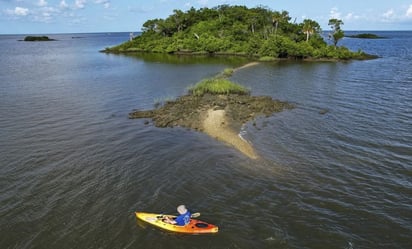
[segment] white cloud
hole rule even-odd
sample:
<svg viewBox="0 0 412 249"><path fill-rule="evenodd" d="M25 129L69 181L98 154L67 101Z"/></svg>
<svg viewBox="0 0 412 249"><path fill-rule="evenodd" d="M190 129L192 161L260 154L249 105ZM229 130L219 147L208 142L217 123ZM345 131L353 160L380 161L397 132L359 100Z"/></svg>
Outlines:
<svg viewBox="0 0 412 249"><path fill-rule="evenodd" d="M39 0L37 4L38 6L43 7L48 5L46 4L48 4L46 0Z"/></svg>
<svg viewBox="0 0 412 249"><path fill-rule="evenodd" d="M76 0L75 3L75 8L80 9L81 9L85 8L86 0Z"/></svg>
<svg viewBox="0 0 412 249"><path fill-rule="evenodd" d="M384 18L389 19L393 18L395 15L395 13L393 9L390 9L386 11L383 15Z"/></svg>
<svg viewBox="0 0 412 249"><path fill-rule="evenodd" d="M39 22L46 23L50 23L50 22L53 18L51 13L45 12L35 16L33 18L34 21Z"/></svg>
<svg viewBox="0 0 412 249"><path fill-rule="evenodd" d="M50 7L46 6L47 7L42 7L31 11L32 20L38 22L49 23L55 20L54 19L54 18L61 13L60 9L54 7Z"/></svg>
<svg viewBox="0 0 412 249"><path fill-rule="evenodd" d="M411 18L412 16L412 3L407 10L406 12L406 16L409 18Z"/></svg>
<svg viewBox="0 0 412 249"><path fill-rule="evenodd" d="M345 15L345 20L350 20L357 19L357 15L356 17L353 13L349 13Z"/></svg>
<svg viewBox="0 0 412 249"><path fill-rule="evenodd" d="M95 0L95 3L98 4L102 4L105 9L110 8L110 1L108 0Z"/></svg>
<svg viewBox="0 0 412 249"><path fill-rule="evenodd" d="M330 18L341 19L341 13L337 10L339 9L335 7L330 10L330 15L329 13Z"/></svg>
<svg viewBox="0 0 412 249"><path fill-rule="evenodd" d="M66 0L62 0L59 5L60 8L65 9L69 7L69 5L64 1Z"/></svg>
<svg viewBox="0 0 412 249"><path fill-rule="evenodd" d="M29 13L29 9L27 8L19 7L15 7L15 9L13 10L7 9L6 12L7 14L17 16L27 16Z"/></svg>

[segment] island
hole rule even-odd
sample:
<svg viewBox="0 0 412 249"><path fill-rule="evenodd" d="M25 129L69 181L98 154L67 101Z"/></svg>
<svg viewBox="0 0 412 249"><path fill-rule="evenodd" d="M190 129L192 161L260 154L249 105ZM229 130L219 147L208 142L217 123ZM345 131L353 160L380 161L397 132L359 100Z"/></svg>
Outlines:
<svg viewBox="0 0 412 249"><path fill-rule="evenodd" d="M246 56L252 58L264 58L264 60L283 59L306 59L313 60L334 59L338 60L359 59L367 59L376 58L361 51L354 52L342 46L337 46L339 40L343 38L344 34L341 28L343 21L336 19L331 19L328 24L332 29L330 37L334 45L330 45L323 39L320 24L313 20L307 18L301 23L294 22L287 11L274 11L261 6L253 8L242 6L221 5L214 8L191 9L185 12L174 9L174 13L165 19L154 19L146 21L143 25L141 34L122 44L104 49L103 52L110 53L132 53L141 52L195 55L203 54L212 55L229 55Z"/></svg>
<svg viewBox="0 0 412 249"><path fill-rule="evenodd" d="M375 34L369 33L360 33L362 34L350 35L345 36L351 38L370 39L383 39L387 37L385 37L379 36Z"/></svg>
<svg viewBox="0 0 412 249"><path fill-rule="evenodd" d="M126 42L101 51L107 53L159 53L190 56L204 55L209 56L241 56L249 58L251 62L241 68L254 66L262 61L281 60L337 60L366 59L377 58L361 51L353 52L345 47L336 45L345 36L340 26L344 23L337 19L329 19L329 24L333 30L329 37L334 41L332 45L325 42L321 34L320 25L315 21L306 18L302 23L291 22L291 18L287 11L273 11L264 7L248 8L244 6L236 6L222 5L211 9L205 7L198 10L192 8L185 12L176 9L167 19L155 19L146 21L143 25L143 32L139 35ZM228 69L212 78L204 79L189 89L188 94L171 101L167 101L151 110L135 110L128 115L130 119L141 118L146 119L145 124L150 124L150 118L156 127L183 127L203 132L237 149L245 155L253 159L259 158L258 154L249 142L239 135L242 126L250 121L255 126L255 119L260 116L269 116L282 110L295 108L290 103L273 99L267 96L251 96L250 90L229 80L230 76L238 69ZM319 112L325 115L327 110Z"/></svg>
<svg viewBox="0 0 412 249"><path fill-rule="evenodd" d="M29 42L36 41L55 41L55 39L51 39L47 36L26 36L23 41L31 41Z"/></svg>

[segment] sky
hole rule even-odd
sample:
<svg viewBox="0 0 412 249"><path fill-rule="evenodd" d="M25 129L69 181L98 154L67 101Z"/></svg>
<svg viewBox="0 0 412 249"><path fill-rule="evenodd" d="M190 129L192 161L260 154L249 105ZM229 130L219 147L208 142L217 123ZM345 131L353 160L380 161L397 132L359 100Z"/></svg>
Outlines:
<svg viewBox="0 0 412 249"><path fill-rule="evenodd" d="M65 33L110 32L139 32L144 22L150 19L161 18L167 18L176 9L185 11L193 7L197 9L206 7L211 8L224 4L235 5L243 5L249 7L264 6L272 10L280 11L287 10L292 19L299 23L306 19L316 20L321 26L323 30L329 30L328 20L334 17L343 21L342 30L349 30L371 31L384 30L412 30L412 0L343 0L339 1L325 0L298 1L294 0L264 0L258 1L252 0L248 1L242 0L137 0L133 1L119 0L0 0L0 34L42 34Z"/></svg>

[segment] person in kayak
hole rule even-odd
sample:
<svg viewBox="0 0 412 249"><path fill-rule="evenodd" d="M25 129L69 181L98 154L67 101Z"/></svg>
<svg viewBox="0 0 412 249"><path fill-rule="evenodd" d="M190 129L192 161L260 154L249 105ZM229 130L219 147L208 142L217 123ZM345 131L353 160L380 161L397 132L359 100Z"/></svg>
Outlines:
<svg viewBox="0 0 412 249"><path fill-rule="evenodd" d="M167 216L164 217L163 221L167 223L174 224L180 226L184 226L188 224L190 222L191 214L184 205L179 205L177 208L179 215L175 218L174 219Z"/></svg>

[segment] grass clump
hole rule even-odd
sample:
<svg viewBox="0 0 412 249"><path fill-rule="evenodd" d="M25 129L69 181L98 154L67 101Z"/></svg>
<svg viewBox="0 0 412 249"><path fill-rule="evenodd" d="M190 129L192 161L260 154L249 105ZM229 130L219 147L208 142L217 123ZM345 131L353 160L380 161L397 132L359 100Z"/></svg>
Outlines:
<svg viewBox="0 0 412 249"><path fill-rule="evenodd" d="M276 57L268 56L262 56L264 57L260 57L259 60L259 61L264 62L269 62L277 60L277 59Z"/></svg>
<svg viewBox="0 0 412 249"><path fill-rule="evenodd" d="M234 69L232 68L226 68L225 70L224 68L223 75L225 77L231 77L233 75L234 71Z"/></svg>
<svg viewBox="0 0 412 249"><path fill-rule="evenodd" d="M212 78L210 79L206 79L201 81L194 86L189 89L189 93L190 93L195 96L202 96L207 93L212 94L239 94L244 95L249 94L249 90L242 86L231 81L227 79L221 78Z"/></svg>
<svg viewBox="0 0 412 249"><path fill-rule="evenodd" d="M225 70L223 71L216 76L214 77L217 78L230 78L233 74L235 71L235 69L231 68L225 68L227 69L223 69Z"/></svg>

